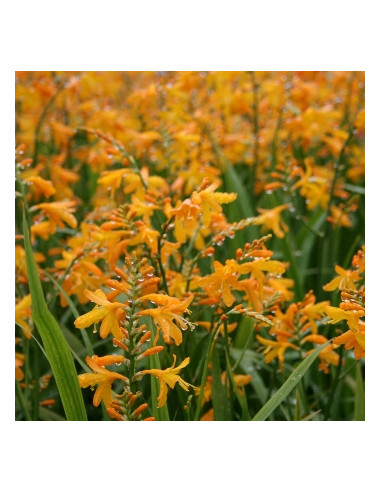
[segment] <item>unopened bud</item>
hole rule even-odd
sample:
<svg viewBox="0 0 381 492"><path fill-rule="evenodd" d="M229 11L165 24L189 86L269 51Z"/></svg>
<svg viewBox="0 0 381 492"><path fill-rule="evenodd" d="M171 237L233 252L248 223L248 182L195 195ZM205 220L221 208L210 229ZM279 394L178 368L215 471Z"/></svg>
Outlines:
<svg viewBox="0 0 381 492"><path fill-rule="evenodd" d="M132 414L135 417L139 416L142 413L148 408L148 404L146 403L141 404Z"/></svg>
<svg viewBox="0 0 381 492"><path fill-rule="evenodd" d="M111 408L107 408L106 410L111 419L115 419L119 421L123 421L124 420L122 415L118 413L115 409Z"/></svg>
<svg viewBox="0 0 381 492"><path fill-rule="evenodd" d="M137 360L141 360L142 358L156 354L162 351L165 348L162 346L157 346L148 349L142 353L142 354L137 357Z"/></svg>

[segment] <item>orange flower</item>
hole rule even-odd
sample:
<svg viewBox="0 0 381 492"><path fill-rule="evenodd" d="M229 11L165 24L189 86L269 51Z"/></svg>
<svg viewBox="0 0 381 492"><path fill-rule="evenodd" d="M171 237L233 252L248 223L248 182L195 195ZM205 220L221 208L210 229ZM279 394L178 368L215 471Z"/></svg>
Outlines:
<svg viewBox="0 0 381 492"><path fill-rule="evenodd" d="M170 214L175 216L175 229L174 233L176 240L183 244L186 241L187 237L192 235L196 229L198 225L198 221L201 214L201 209L199 205L194 203L189 199L185 199L179 206L171 211Z"/></svg>
<svg viewBox="0 0 381 492"><path fill-rule="evenodd" d="M126 377L118 373L109 371L103 366L121 362L120 357L122 356L107 356L108 360L101 360L107 358L98 358L97 356L89 357L86 357L86 362L90 368L95 372L93 373L87 373L79 375L79 383L82 388L99 384L93 398L93 403L97 408L103 399L106 406L106 408L113 399L111 387L112 383L117 379L126 380Z"/></svg>
<svg viewBox="0 0 381 492"><path fill-rule="evenodd" d="M334 307L327 307L325 310L326 314L332 319L327 322L334 324L342 320L346 320L350 329L341 335L333 339L334 343L339 345L343 344L347 350L354 348L354 354L356 359L360 359L365 356L365 323L360 318L365 316L365 311L361 308L354 310L346 310Z"/></svg>
<svg viewBox="0 0 381 492"><path fill-rule="evenodd" d="M339 346L331 343L321 351L318 356L320 360L319 369L328 375L329 369L328 365L331 364L337 366L339 363L340 356L333 350ZM314 334L316 335L309 335L303 338L301 342L303 344L307 342L315 343L319 345L323 344L327 342L327 338L321 335ZM310 350L306 352L305 357L306 357L314 350Z"/></svg>
<svg viewBox="0 0 381 492"><path fill-rule="evenodd" d="M103 307L96 307L91 311L81 316L75 320L75 326L80 329L85 328L103 319L100 329L100 334L101 338L105 338L111 332L115 338L122 339L123 335L120 329L117 314L118 308L125 308L126 306L119 302L110 302L103 291L99 289L94 293L86 289L85 289L84 293L86 297L97 304Z"/></svg>
<svg viewBox="0 0 381 492"><path fill-rule="evenodd" d="M16 304L15 309L15 322L22 328L23 332L28 339L32 338L31 337L31 328L25 320L31 317L31 295L29 294L24 297Z"/></svg>
<svg viewBox="0 0 381 492"><path fill-rule="evenodd" d="M36 224L31 225L31 239L32 243L34 242L35 238L36 237L40 237L45 240L47 240L48 239L50 235L54 234L56 230L56 226L55 223L54 223L49 220L41 222L34 223Z"/></svg>
<svg viewBox="0 0 381 492"><path fill-rule="evenodd" d="M285 369L284 368L284 354L287 348L292 348L298 350L297 346L289 342L283 342L278 341L268 340L264 338L259 335L256 335L259 342L266 346L266 347L263 353L266 355L265 360L266 363L270 363L274 358L278 357L281 370Z"/></svg>
<svg viewBox="0 0 381 492"><path fill-rule="evenodd" d="M192 301L194 296L192 295L186 299L182 300L162 294L148 294L141 297L140 300L148 300L160 305L156 308L143 310L139 312L140 316L148 315L152 317L157 328L162 331L164 340L167 344L171 343L172 338L177 346L182 342L182 335L181 331L173 321L175 320L183 331L184 330L195 325L179 315L183 313L189 313L188 306Z"/></svg>
<svg viewBox="0 0 381 492"><path fill-rule="evenodd" d="M346 270L336 264L335 271L339 275L325 285L323 286L323 290L328 291L333 291L337 289L341 290L345 289L351 289L355 290L356 288L355 282L358 282L361 278L358 272L350 270Z"/></svg>
<svg viewBox="0 0 381 492"><path fill-rule="evenodd" d="M285 204L276 207L272 209L264 209L260 208L256 209L262 214L256 218L255 223L259 225L262 224L264 230L272 230L277 237L282 238L284 237L284 232L288 232L288 227L281 219L280 215L282 211L290 207L290 204Z"/></svg>
<svg viewBox="0 0 381 492"><path fill-rule="evenodd" d="M37 192L36 194L36 198L37 200L41 193L42 194L47 198L48 198L56 192L56 190L53 185L51 181L48 181L44 179L39 176L32 176L26 180L28 183L33 185L33 186Z"/></svg>
<svg viewBox="0 0 381 492"><path fill-rule="evenodd" d="M220 185L217 183L212 183L204 189L197 191L193 192L192 197L192 202L195 204L200 205L202 209L203 221L203 226L208 227L211 221L212 212L219 213L222 211L221 204L225 204L229 203L233 201L237 198L237 194L233 193L215 192L215 190ZM201 188L206 185L208 181L207 179L201 184Z"/></svg>
<svg viewBox="0 0 381 492"><path fill-rule="evenodd" d="M334 228L338 226L345 227L352 227L353 224L349 217L348 213L345 212L343 208L332 205L330 208L331 215L327 217L327 221L332 223Z"/></svg>
<svg viewBox="0 0 381 492"><path fill-rule="evenodd" d="M157 239L159 235L159 232L151 228L142 222L138 221L134 223L138 225L138 232L134 238L128 239L128 245L132 246L137 245L146 244L151 250L152 254L156 254L158 249L157 243Z"/></svg>
<svg viewBox="0 0 381 492"><path fill-rule="evenodd" d="M351 310L349 311L339 308L331 306L327 306L324 310L327 315L332 319L327 322L333 324L343 321L341 320L346 320L350 329L355 332L359 331L358 330L360 318L365 316L365 311L362 309Z"/></svg>
<svg viewBox="0 0 381 492"><path fill-rule="evenodd" d="M181 369L185 367L189 364L190 360L188 356L177 368L174 367L176 362L176 357L177 356L173 355L174 359L173 363L171 367L164 370L155 369L144 370L137 374L150 374L154 376L159 379L160 386L160 390L158 398L158 408L163 407L167 399L168 385L172 390L177 382L178 382L181 388L188 392L190 386L194 388L194 386L186 382L178 375Z"/></svg>
<svg viewBox="0 0 381 492"><path fill-rule="evenodd" d="M360 321L358 331L349 330L341 335L333 339L334 343L339 345L344 344L345 349L349 350L353 348L354 352L355 359L360 359L365 356L365 324Z"/></svg>
<svg viewBox="0 0 381 492"><path fill-rule="evenodd" d="M75 201L63 201L59 202L42 203L34 206L30 209L31 211L38 210L42 210L43 213L49 216L50 221L57 225L58 227L65 228L64 222L68 224L70 227L75 228L77 227L77 221L72 212L74 212L76 203Z"/></svg>
<svg viewBox="0 0 381 492"><path fill-rule="evenodd" d="M118 169L109 171L104 171L101 176L98 180L98 184L102 185L104 187L108 190L114 192L121 187L123 181L127 174L132 174L130 173L134 172L127 168Z"/></svg>
<svg viewBox="0 0 381 492"><path fill-rule="evenodd" d="M313 334L317 334L318 328L316 321L320 321L324 316L325 308L329 306L329 301L323 301L315 304L316 299L315 295L312 294L312 292L307 293L300 309L300 314L302 315L300 320L303 324L307 319L307 323L303 327L303 331L305 331L310 327Z"/></svg>
<svg viewBox="0 0 381 492"><path fill-rule="evenodd" d="M239 266L235 260L227 260L224 266L218 261L214 261L213 265L216 272L199 280L198 285L205 289L205 290L209 296L214 296L218 294L222 296L222 299L226 306L230 307L236 299L231 292L231 288L237 288L238 284L238 273L237 273Z"/></svg>

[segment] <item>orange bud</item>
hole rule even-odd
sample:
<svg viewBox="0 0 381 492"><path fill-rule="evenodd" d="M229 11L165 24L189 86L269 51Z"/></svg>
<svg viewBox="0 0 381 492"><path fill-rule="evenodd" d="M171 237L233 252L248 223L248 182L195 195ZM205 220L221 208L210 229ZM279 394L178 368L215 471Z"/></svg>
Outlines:
<svg viewBox="0 0 381 492"><path fill-rule="evenodd" d="M40 402L41 407L42 406L47 406L55 404L56 400L54 399L47 399Z"/></svg>
<svg viewBox="0 0 381 492"><path fill-rule="evenodd" d="M111 279L107 279L105 284L112 288L118 290L122 292L127 292L128 290L127 286L124 285L116 280Z"/></svg>
<svg viewBox="0 0 381 492"><path fill-rule="evenodd" d="M107 408L106 410L108 414L110 417L111 418L115 419L119 421L123 421L124 420L121 414L120 414L115 410L112 408Z"/></svg>
<svg viewBox="0 0 381 492"><path fill-rule="evenodd" d="M118 267L116 267L114 271L115 271L118 276L125 280L129 279L128 278L127 274L122 270Z"/></svg>
<svg viewBox="0 0 381 492"><path fill-rule="evenodd" d="M57 255L61 254L62 250L62 248L56 247L54 248L50 248L48 251L49 256Z"/></svg>
<svg viewBox="0 0 381 492"><path fill-rule="evenodd" d="M160 352L165 348L162 346L156 346L151 348L150 348L145 351L139 356L138 355L137 360L139 360L147 356L150 356Z"/></svg>
<svg viewBox="0 0 381 492"><path fill-rule="evenodd" d="M327 342L327 338L321 335L308 335L302 339L302 343L309 342L315 343L318 344L325 344L323 343Z"/></svg>
<svg viewBox="0 0 381 492"><path fill-rule="evenodd" d="M20 164L22 167L26 167L27 166L33 162L33 159L31 158L25 158L27 159L23 159L20 163Z"/></svg>
<svg viewBox="0 0 381 492"><path fill-rule="evenodd" d="M282 187L283 185L283 183L279 182L272 182L274 183L269 183L264 186L264 190L267 191L271 191Z"/></svg>
<svg viewBox="0 0 381 492"><path fill-rule="evenodd" d="M116 346L117 346L121 348L126 351L128 351L129 350L127 346L119 340L115 338L113 338L113 345Z"/></svg>
<svg viewBox="0 0 381 492"><path fill-rule="evenodd" d="M148 408L148 404L147 403L143 403L134 411L132 415L135 417L139 416L142 413Z"/></svg>
<svg viewBox="0 0 381 492"><path fill-rule="evenodd" d="M146 341L150 340L151 336L151 331L147 331L141 338L139 342L141 344L145 343Z"/></svg>
<svg viewBox="0 0 381 492"><path fill-rule="evenodd" d="M115 221L110 221L103 223L100 227L101 230L112 230L117 229L123 227L125 227L125 224L119 221Z"/></svg>
<svg viewBox="0 0 381 492"><path fill-rule="evenodd" d="M360 305L354 302L343 302L339 304L339 306L340 308L347 311L363 311L363 307Z"/></svg>
<svg viewBox="0 0 381 492"><path fill-rule="evenodd" d="M124 357L121 355L110 355L101 357L95 356L93 356L92 359L97 365L102 366L116 364L120 364L124 361Z"/></svg>
<svg viewBox="0 0 381 492"><path fill-rule="evenodd" d="M131 396L129 397L130 396L126 396L129 398L128 405L131 406L134 404L138 397L136 394L131 394L130 392Z"/></svg>
<svg viewBox="0 0 381 492"><path fill-rule="evenodd" d="M115 155L119 153L119 150L114 147L116 146L107 146L105 149L108 154L110 154Z"/></svg>

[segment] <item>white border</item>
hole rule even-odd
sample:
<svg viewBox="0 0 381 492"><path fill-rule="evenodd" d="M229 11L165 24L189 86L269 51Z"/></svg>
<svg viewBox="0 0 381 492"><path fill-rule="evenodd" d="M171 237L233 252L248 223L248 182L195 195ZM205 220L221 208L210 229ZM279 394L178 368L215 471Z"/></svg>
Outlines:
<svg viewBox="0 0 381 492"><path fill-rule="evenodd" d="M374 47L380 44L377 12L372 6L377 2L331 1L202 1L108 1L15 1L6 6L1 34L3 69L1 83L2 110L1 149L6 178L1 180L3 233L2 238L2 264L6 273L2 283L3 329L6 334L4 353L13 345L13 334L9 337L13 313L12 305L13 266L12 262L14 219L9 212L13 206L13 70L59 69L76 70L94 69L111 70L245 70L254 68L262 70L366 70L367 240L367 279L368 305L366 422L308 423L302 430L300 423L215 423L211 424L161 423L110 428L102 423L70 423L60 424L12 422L13 376L12 362L2 358L2 375L12 375L11 384L6 377L1 406L2 446L6 456L4 482L9 481L11 490L55 489L59 491L87 486L148 489L207 490L220 487L243 490L265 487L269 490L292 487L293 491L334 490L339 487L347 491L372 490L371 481L376 466L370 438L376 439L378 414L380 406L377 358L379 323L374 321L377 298L375 281L379 258L379 184L377 171L379 167L380 72Z"/></svg>

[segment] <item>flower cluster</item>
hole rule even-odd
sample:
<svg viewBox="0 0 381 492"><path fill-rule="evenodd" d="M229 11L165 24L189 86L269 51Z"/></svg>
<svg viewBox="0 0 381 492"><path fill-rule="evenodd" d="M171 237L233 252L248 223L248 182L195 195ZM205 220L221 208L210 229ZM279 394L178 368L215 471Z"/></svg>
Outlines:
<svg viewBox="0 0 381 492"><path fill-rule="evenodd" d="M302 395L305 414L317 407L327 409L331 381L353 355L360 364L365 352L365 248L352 255L364 243L364 72L52 72L16 72L16 231L15 270L16 372L19 417L51 417L54 412L63 413L59 403L51 404L58 392L39 381L49 373L50 366L41 355L41 340L35 324L22 223L25 218L46 304L60 326L73 355L90 419L111 418L119 421L171 419L197 420L250 419L299 364L319 348L319 373ZM47 392L38 400L39 390Z"/></svg>

